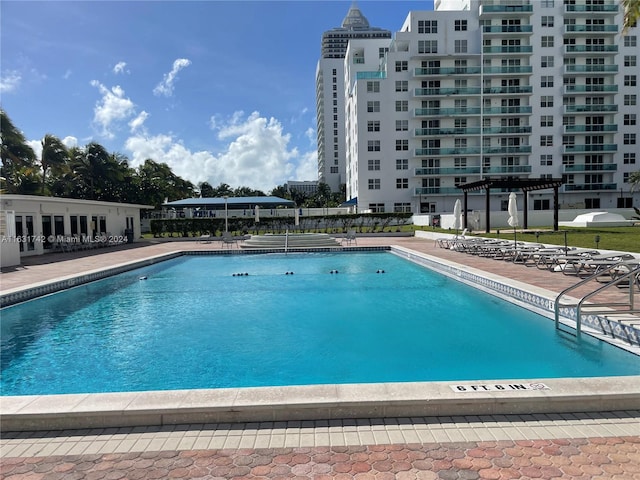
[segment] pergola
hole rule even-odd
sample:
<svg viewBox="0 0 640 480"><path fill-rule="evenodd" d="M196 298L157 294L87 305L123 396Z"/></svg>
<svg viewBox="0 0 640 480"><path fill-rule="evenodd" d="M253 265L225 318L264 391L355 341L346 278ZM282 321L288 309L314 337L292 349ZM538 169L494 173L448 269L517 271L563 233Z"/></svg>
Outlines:
<svg viewBox="0 0 640 480"><path fill-rule="evenodd" d="M523 228L528 229L528 199L527 192L553 188L554 192L553 198L554 208L553 227L554 231L558 231L558 221L559 199L558 188L566 182L560 178L539 179L521 178L505 178L495 179L487 178L482 180L457 186L463 191L464 195L463 200L464 224L464 228L468 228L467 219L468 192L477 191L485 189L486 193L486 233L490 233L490 190L493 188L506 189L510 191L517 189L521 190L525 194L523 208L524 215Z"/></svg>

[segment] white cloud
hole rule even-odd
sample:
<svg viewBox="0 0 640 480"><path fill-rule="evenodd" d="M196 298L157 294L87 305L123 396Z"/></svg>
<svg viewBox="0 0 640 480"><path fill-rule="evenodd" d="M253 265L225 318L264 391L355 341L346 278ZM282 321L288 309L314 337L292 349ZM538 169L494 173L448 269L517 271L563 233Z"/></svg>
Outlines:
<svg viewBox="0 0 640 480"><path fill-rule="evenodd" d="M317 178L317 153L313 150L302 154L295 148L289 149L290 135L283 132L282 124L274 118L266 119L256 111L247 117L241 112L237 112L225 121L213 116L210 121L218 131L218 139L225 142L220 153L216 154L206 151L193 152L169 134L152 136L141 134L132 136L126 141L125 148L132 153L131 165L137 167L148 158L160 163L167 163L174 173L194 183L206 181L213 185L217 185L223 182L235 187L245 186L262 190L266 193L275 187L293 179L311 180Z"/></svg>
<svg viewBox="0 0 640 480"><path fill-rule="evenodd" d="M119 62L114 66L113 71L115 74L128 73L128 72L129 71L125 70L127 63L123 61L122 61L120 62Z"/></svg>
<svg viewBox="0 0 640 480"><path fill-rule="evenodd" d="M13 70L4 72L0 78L0 93L7 93L15 91L19 87L22 77L18 71Z"/></svg>
<svg viewBox="0 0 640 480"><path fill-rule="evenodd" d="M149 115L146 111L142 111L138 116L129 122L129 125L131 133L134 133L143 126L144 123L149 116Z"/></svg>
<svg viewBox="0 0 640 480"><path fill-rule="evenodd" d="M68 148L77 147L78 145L78 140L76 137L70 136L66 136L61 140L64 145Z"/></svg>
<svg viewBox="0 0 640 480"><path fill-rule="evenodd" d="M179 71L191 64L191 61L187 59L176 59L173 64L173 68L169 73L164 75L163 80L155 87L153 91L154 95L159 96L163 96L170 97L173 93L174 88L174 84L177 75Z"/></svg>
<svg viewBox="0 0 640 480"><path fill-rule="evenodd" d="M96 80L92 80L91 85L97 87L102 96L101 100L98 101L94 109L94 117L93 122L101 128L100 134L108 138L114 138L114 134L112 130L114 123L125 120L135 114L135 108L134 104L129 98L125 98L124 90L119 86L115 86L109 89L105 86Z"/></svg>
<svg viewBox="0 0 640 480"><path fill-rule="evenodd" d="M63 76L63 79L67 80L68 79L71 77L72 73L72 71L68 69Z"/></svg>

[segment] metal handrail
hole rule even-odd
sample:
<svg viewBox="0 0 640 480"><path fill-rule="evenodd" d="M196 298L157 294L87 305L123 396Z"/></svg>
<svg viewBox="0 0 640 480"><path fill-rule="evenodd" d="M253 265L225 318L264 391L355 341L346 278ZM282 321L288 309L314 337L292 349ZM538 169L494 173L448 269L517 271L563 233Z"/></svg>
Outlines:
<svg viewBox="0 0 640 480"><path fill-rule="evenodd" d="M584 308L605 307L620 307L624 306L630 308L624 313L640 313L640 309L635 309L634 295L635 295L634 283L640 288L640 263L634 268L630 268L629 272L622 274L588 294L584 296L575 304L576 310L576 332L579 336L581 332L581 321L583 305L585 301L613 286L616 286L628 280L629 282L629 301L624 303L601 303L591 306L584 305ZM610 266L604 270L595 273L575 284L563 290L556 298L554 307L555 321L555 328L559 329L559 314L561 298L569 292L589 282L615 270L621 266L629 263L622 261ZM590 310L590 313L600 314L603 313L610 313L610 310ZM566 308L574 304L565 304Z"/></svg>

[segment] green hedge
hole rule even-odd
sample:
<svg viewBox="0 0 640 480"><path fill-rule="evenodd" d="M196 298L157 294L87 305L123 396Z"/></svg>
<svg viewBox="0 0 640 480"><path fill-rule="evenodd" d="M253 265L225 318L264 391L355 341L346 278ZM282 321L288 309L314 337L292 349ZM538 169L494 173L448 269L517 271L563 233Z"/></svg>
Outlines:
<svg viewBox="0 0 640 480"><path fill-rule="evenodd" d="M261 218L259 223L255 223L254 218L228 218L228 224L229 231L235 234L244 234L283 233L287 230L305 232L345 233L349 230L355 230L359 233L391 231L409 223L412 213L374 213L368 214L333 215L306 217L302 215L299 219L299 226L294 226L294 217L267 217ZM151 231L154 237L168 236L189 237L197 237L208 234L217 236L221 236L225 228L225 218L191 218L189 219L155 219L150 222Z"/></svg>

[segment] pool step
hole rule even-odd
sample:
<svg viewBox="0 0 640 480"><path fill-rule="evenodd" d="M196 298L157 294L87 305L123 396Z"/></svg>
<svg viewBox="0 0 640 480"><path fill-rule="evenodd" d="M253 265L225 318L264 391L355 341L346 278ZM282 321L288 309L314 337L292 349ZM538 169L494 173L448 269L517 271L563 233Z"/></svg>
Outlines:
<svg viewBox="0 0 640 480"><path fill-rule="evenodd" d="M239 246L243 249L268 249L289 248L293 249L298 248L331 248L340 247L340 243L335 238L323 233L297 233L295 234L269 234L256 236L252 236Z"/></svg>

